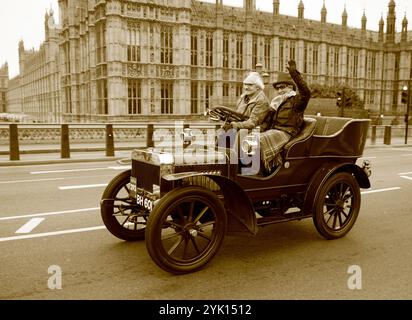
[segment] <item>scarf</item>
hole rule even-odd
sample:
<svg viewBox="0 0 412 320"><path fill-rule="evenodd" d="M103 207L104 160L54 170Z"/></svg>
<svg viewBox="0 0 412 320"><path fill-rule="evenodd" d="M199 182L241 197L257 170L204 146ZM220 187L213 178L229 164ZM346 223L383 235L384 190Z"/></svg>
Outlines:
<svg viewBox="0 0 412 320"><path fill-rule="evenodd" d="M298 94L294 91L289 91L291 92L281 95L279 95L272 99L270 106L273 110L277 111L280 106L287 100L292 97L296 96Z"/></svg>

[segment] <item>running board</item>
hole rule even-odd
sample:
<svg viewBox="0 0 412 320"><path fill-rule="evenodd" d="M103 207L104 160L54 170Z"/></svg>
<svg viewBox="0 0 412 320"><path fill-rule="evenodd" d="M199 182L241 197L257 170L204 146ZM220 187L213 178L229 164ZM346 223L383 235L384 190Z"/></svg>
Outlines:
<svg viewBox="0 0 412 320"><path fill-rule="evenodd" d="M301 211L296 213L283 215L277 215L266 217L258 218L257 221L257 226L260 227L286 222L305 219L310 217L311 219L312 215L300 215Z"/></svg>

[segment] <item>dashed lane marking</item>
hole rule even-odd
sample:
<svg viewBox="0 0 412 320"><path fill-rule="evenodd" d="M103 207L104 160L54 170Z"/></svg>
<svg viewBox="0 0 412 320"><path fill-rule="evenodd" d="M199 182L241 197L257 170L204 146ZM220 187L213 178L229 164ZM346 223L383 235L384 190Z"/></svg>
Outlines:
<svg viewBox="0 0 412 320"><path fill-rule="evenodd" d="M132 168L129 166L110 166L112 167L94 168L74 169L55 170L49 171L34 171L29 173L35 175L41 174L60 173L80 172L90 171L109 170L126 170Z"/></svg>
<svg viewBox="0 0 412 320"><path fill-rule="evenodd" d="M39 224L45 220L45 218L33 218L30 220L15 232L16 234L29 233L36 228Z"/></svg>
<svg viewBox="0 0 412 320"><path fill-rule="evenodd" d="M407 176L412 174L412 172L406 172L404 173L400 173L398 174L400 178L406 179L408 180L412 180L412 177Z"/></svg>
<svg viewBox="0 0 412 320"><path fill-rule="evenodd" d="M65 186L61 186L57 188L61 190L66 190L83 189L92 188L105 187L109 184L107 183L103 183L105 184L97 184L83 185Z"/></svg>
<svg viewBox="0 0 412 320"><path fill-rule="evenodd" d="M362 195L367 194L378 193L382 192L393 191L399 190L402 188L400 187L394 187L392 188L378 189L374 190L370 190L361 192Z"/></svg>
<svg viewBox="0 0 412 320"><path fill-rule="evenodd" d="M1 217L0 216L0 221L5 220L11 220L27 218L36 217L49 216L54 215L69 214L86 212L91 211L96 211L100 209L99 207L95 207L93 208L75 209L71 210L61 211L42 213L32 214L15 216Z"/></svg>
<svg viewBox="0 0 412 320"><path fill-rule="evenodd" d="M90 171L107 170L107 168L90 168L86 169L71 169L61 170L43 171L36 171L30 172L30 174L37 175L42 174L61 173L81 172Z"/></svg>
<svg viewBox="0 0 412 320"><path fill-rule="evenodd" d="M52 232L42 233L27 235L16 236L0 238L0 242L14 241L19 240L30 239L44 237L54 236L68 234L86 232L100 230L106 229L106 227L104 226L98 226L94 227L67 230Z"/></svg>
<svg viewBox="0 0 412 320"><path fill-rule="evenodd" d="M28 180L20 180L4 181L0 181L0 184L8 184L19 183L36 182L54 181L60 180L64 180L66 178L52 178L48 179L44 179Z"/></svg>

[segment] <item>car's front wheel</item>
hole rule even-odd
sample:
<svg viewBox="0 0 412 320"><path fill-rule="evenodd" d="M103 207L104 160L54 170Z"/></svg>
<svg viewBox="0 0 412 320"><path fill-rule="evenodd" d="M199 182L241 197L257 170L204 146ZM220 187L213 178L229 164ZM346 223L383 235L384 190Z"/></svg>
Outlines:
<svg viewBox="0 0 412 320"><path fill-rule="evenodd" d="M147 213L138 209L135 198L131 197L130 184L131 170L127 170L116 176L108 185L103 193L101 203L101 217L106 227L112 234L120 239L128 241L144 240L147 217Z"/></svg>
<svg viewBox="0 0 412 320"><path fill-rule="evenodd" d="M193 272L205 266L215 255L218 251L226 234L227 220L225 210L221 202L213 192L197 186L190 186L175 189L163 197L151 212L146 229L146 244L149 255L159 267L168 272L179 274Z"/></svg>
<svg viewBox="0 0 412 320"><path fill-rule="evenodd" d="M318 191L318 195L315 200L314 207L313 221L318 232L324 237L331 240L343 237L351 230L359 214L361 199L360 192L360 188L356 180L351 173L341 172L332 176L322 185Z"/></svg>

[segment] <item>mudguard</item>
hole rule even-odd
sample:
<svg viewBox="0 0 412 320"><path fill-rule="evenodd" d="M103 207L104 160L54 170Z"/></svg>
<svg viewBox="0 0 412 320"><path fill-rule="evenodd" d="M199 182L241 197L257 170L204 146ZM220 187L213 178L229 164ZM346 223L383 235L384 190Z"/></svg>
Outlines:
<svg viewBox="0 0 412 320"><path fill-rule="evenodd" d="M254 208L252 203L247 195L241 187L235 182L227 178L227 177L216 174L201 174L194 172L191 173L187 172L182 174L172 174L162 177L168 181L178 181L185 178L200 176L207 177L216 183L219 187L223 195L223 200L226 211L228 221L228 225L227 229L228 233L249 233L253 235L257 235L258 229L257 222Z"/></svg>
<svg viewBox="0 0 412 320"><path fill-rule="evenodd" d="M345 172L352 173L355 177L360 187L366 189L370 188L370 182L368 177L364 170L355 164L351 163L337 164L332 162L323 166L318 172L312 179L306 192L303 211L305 215L311 215L314 202L318 193L319 187L331 176L336 173L341 172Z"/></svg>

